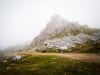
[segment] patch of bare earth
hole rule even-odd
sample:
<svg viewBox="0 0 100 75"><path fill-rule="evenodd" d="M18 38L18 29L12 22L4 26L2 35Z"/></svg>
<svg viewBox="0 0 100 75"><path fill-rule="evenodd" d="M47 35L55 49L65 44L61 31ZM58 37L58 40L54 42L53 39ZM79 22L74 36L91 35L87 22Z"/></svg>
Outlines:
<svg viewBox="0 0 100 75"><path fill-rule="evenodd" d="M97 62L100 63L100 54L87 54L73 53L31 53L33 54L46 55L53 55L63 57L69 58L77 60L85 60L93 62Z"/></svg>

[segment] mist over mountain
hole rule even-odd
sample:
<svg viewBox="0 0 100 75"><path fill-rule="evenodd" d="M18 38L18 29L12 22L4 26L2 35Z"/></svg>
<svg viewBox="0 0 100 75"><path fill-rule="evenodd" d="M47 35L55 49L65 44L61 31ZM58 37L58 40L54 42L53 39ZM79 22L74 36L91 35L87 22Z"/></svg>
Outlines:
<svg viewBox="0 0 100 75"><path fill-rule="evenodd" d="M59 15L55 14L57 15L53 15L48 23L46 24L46 28L43 29L38 36L35 37L31 44L31 50L29 50L33 52L36 51L40 51L47 50L49 48L53 48L63 50L67 50L72 47L75 47L77 43L78 44L83 44L89 41L94 41L96 43L100 42L100 29L97 29L88 27L88 25L84 24L85 25L81 25L77 22L70 22L67 20L63 18Z"/></svg>
<svg viewBox="0 0 100 75"><path fill-rule="evenodd" d="M8 47L3 50L4 51L10 51L8 50L12 51L16 50L21 49L27 46L30 46L31 42L32 41L28 41L20 43L19 43Z"/></svg>

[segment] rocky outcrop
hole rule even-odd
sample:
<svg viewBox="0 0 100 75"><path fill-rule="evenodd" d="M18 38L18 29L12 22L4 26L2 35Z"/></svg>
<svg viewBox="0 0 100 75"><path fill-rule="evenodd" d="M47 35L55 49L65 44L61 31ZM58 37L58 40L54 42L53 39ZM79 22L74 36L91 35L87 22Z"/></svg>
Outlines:
<svg viewBox="0 0 100 75"><path fill-rule="evenodd" d="M4 62L3 63L7 62L8 59L12 59L12 61L16 62L22 59L22 56L18 54L14 53L8 53L6 54L5 54L1 57L0 62Z"/></svg>
<svg viewBox="0 0 100 75"><path fill-rule="evenodd" d="M53 15L55 16L51 17L51 20L47 23L46 28L43 29L38 36L35 37L31 44L31 50L29 50L29 52L40 51L40 50L44 50L48 48L54 48L58 49L63 50L67 49L71 47L75 47L75 44L82 44L88 41L95 41L100 40L100 30L98 30L90 28L86 25L81 25L77 22L70 22L67 20L66 20L58 15Z"/></svg>

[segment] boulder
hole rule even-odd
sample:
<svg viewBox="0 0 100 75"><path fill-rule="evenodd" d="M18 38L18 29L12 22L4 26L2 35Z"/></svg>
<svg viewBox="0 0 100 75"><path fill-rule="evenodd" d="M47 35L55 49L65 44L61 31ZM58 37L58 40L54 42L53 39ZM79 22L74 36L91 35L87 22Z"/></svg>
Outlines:
<svg viewBox="0 0 100 75"><path fill-rule="evenodd" d="M21 58L21 55L15 55L13 59L11 60L15 62L21 60L22 56Z"/></svg>
<svg viewBox="0 0 100 75"><path fill-rule="evenodd" d="M59 48L62 50L67 50L68 49L67 46L63 46Z"/></svg>

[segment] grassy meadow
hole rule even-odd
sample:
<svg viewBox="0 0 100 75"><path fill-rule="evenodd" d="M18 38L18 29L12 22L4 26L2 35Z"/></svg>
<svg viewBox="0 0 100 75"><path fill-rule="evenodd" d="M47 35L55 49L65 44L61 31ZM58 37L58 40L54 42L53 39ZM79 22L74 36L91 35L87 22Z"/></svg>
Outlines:
<svg viewBox="0 0 100 75"><path fill-rule="evenodd" d="M7 61L9 62L1 63L0 64L0 75L100 75L100 64L99 62L95 62L84 59L80 59L80 60L73 59L66 57L62 57L54 55L51 54L51 55L44 53L41 54L37 53L23 53L19 52L20 55L22 55L22 59L20 61L16 62L12 62L10 57ZM63 54L62 52L61 54Z"/></svg>

